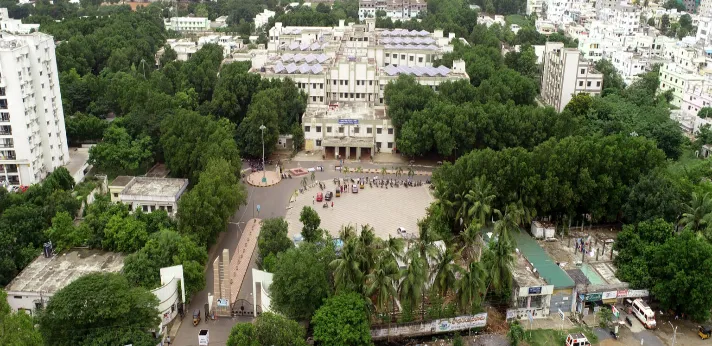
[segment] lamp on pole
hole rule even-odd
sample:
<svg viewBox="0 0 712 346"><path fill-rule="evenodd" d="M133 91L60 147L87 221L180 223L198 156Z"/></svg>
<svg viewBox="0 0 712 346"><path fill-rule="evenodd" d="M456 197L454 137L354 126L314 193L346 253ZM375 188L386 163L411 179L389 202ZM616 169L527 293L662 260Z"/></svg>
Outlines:
<svg viewBox="0 0 712 346"><path fill-rule="evenodd" d="M264 131L266 128L263 124L258 128L261 130L262 144L263 148L262 152L263 152L262 158L263 162L263 182L266 182L266 174L265 169L266 169L265 164L265 160L264 140Z"/></svg>
<svg viewBox="0 0 712 346"><path fill-rule="evenodd" d="M676 345L675 344L676 339L676 335L677 327L673 325L669 320L668 322L673 330L672 346Z"/></svg>

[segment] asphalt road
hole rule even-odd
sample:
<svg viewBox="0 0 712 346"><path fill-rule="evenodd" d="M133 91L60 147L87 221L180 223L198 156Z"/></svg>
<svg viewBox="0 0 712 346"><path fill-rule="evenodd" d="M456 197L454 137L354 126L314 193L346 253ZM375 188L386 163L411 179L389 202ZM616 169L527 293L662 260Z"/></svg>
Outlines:
<svg viewBox="0 0 712 346"><path fill-rule="evenodd" d="M202 324L198 327L193 327L190 321L190 316L195 308L201 309L202 314L204 305L208 300L208 294L214 292L213 285L214 279L213 262L221 253L223 249L228 249L231 257L232 257L239 241L245 222L254 217L265 219L285 216L290 197L294 191L300 188L301 177L289 179L284 179L274 186L262 188L247 185L248 193L247 205L240 206L235 212L231 218L227 231L222 233L216 244L210 249L208 264L206 270L206 288L194 295L188 308L185 321L181 326L177 334L173 339L173 345L180 346L189 346L197 344L197 330L206 328L210 329L211 345L223 345L231 328L235 323L246 320L244 317L237 319L224 319L220 321L211 321ZM334 166L339 164L337 160L330 161L302 162L287 162L283 164L285 169L300 167L308 168L320 165L324 167L324 172L316 172L316 179L321 180L332 179L336 177L344 177L343 173L334 170ZM248 299L252 292L252 280L251 273L248 269L238 298ZM385 167L390 169L395 164L374 164L368 163L346 162L346 167L378 168ZM431 171L432 167L420 167L416 166L417 171ZM366 174L349 173L348 176L365 176ZM267 170L274 170L275 166L268 166ZM243 169L250 168L248 164L243 164ZM258 204L260 211L256 212ZM253 257L253 268L255 258Z"/></svg>

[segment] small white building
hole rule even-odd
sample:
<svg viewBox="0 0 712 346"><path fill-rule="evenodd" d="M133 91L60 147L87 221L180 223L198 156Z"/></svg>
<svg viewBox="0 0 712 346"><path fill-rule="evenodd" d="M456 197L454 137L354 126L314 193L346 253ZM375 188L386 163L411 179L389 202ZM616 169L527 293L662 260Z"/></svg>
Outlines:
<svg viewBox="0 0 712 346"><path fill-rule="evenodd" d="M527 260L520 252L516 253L517 261L514 265L512 273L514 284L512 292L512 308L508 309L507 314L507 319L526 320L530 316L534 319L545 318L549 316L551 308L551 300L554 289L554 285L548 284L540 275L534 265Z"/></svg>
<svg viewBox="0 0 712 346"><path fill-rule="evenodd" d="M152 212L158 210L165 210L169 216L175 216L178 206L178 202L188 185L188 179L143 177L119 176L109 185L109 190L112 202L120 202L128 205L130 212L140 209L144 212Z"/></svg>
<svg viewBox="0 0 712 346"><path fill-rule="evenodd" d="M24 311L31 315L38 309L46 307L48 300L57 292L82 276L93 273L116 273L122 270L124 263L124 256L119 253L108 252L100 250L80 249L74 249L54 256L41 255L34 260L24 269L5 287L8 303L12 311Z"/></svg>
<svg viewBox="0 0 712 346"><path fill-rule="evenodd" d="M264 9L262 13L257 14L254 19L254 21L255 29L258 30L264 26L268 24L270 18L274 17L276 12L265 9Z"/></svg>
<svg viewBox="0 0 712 346"><path fill-rule="evenodd" d="M211 28L209 19L205 17L173 17L171 18L164 19L164 23L166 30L172 30L180 32L194 32L207 31Z"/></svg>

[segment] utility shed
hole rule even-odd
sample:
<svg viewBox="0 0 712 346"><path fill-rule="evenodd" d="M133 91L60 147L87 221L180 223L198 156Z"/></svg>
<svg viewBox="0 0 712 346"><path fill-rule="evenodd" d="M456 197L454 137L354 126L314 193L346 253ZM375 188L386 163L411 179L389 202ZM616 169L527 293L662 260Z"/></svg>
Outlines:
<svg viewBox="0 0 712 346"><path fill-rule="evenodd" d="M87 274L100 272L105 273L114 273L122 270L124 258L122 254L99 250L81 249L75 249L50 257L41 255L28 265L6 288L8 304L13 311L24 311L31 315L36 309L46 306L48 301L55 293L80 277Z"/></svg>

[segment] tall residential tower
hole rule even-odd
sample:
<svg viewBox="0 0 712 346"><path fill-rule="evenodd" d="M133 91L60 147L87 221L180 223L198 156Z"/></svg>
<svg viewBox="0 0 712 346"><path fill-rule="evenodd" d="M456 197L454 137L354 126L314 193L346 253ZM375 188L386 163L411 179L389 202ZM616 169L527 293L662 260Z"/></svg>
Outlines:
<svg viewBox="0 0 712 346"><path fill-rule="evenodd" d="M30 185L39 182L55 169L68 162L69 158L55 53L55 44L52 36L37 32L28 34L12 34L0 31L0 186Z"/></svg>

